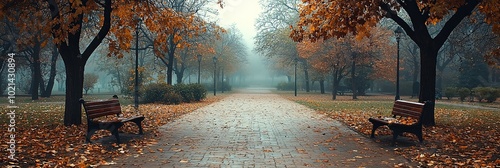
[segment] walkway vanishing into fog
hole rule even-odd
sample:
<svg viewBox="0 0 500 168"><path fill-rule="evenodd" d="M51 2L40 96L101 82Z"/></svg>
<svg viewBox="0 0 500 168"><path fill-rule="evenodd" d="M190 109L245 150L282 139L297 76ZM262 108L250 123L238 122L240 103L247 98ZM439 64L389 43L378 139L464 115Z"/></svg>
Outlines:
<svg viewBox="0 0 500 168"><path fill-rule="evenodd" d="M382 145L359 135L338 122L323 116L306 107L273 94L267 89L249 89L231 95L220 101L197 110L180 118L160 128L162 133L158 144L148 150L144 150L142 155L135 155L119 158L115 167L268 167L392 167L398 163L409 164L403 157L395 155L393 151L381 148Z"/></svg>

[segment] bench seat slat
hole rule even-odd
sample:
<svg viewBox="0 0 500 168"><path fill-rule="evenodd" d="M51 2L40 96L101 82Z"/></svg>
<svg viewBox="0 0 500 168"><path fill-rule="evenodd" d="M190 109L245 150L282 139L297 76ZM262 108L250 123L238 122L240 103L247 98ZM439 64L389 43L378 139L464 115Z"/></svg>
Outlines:
<svg viewBox="0 0 500 168"><path fill-rule="evenodd" d="M393 111L393 115L395 115L405 117L411 117L417 119L419 119L421 115L421 113L406 109L394 109Z"/></svg>
<svg viewBox="0 0 500 168"><path fill-rule="evenodd" d="M99 117L105 115L120 114L121 112L121 108L116 106L112 106L114 107L108 107L100 109L87 109L87 116L91 119L97 117Z"/></svg>

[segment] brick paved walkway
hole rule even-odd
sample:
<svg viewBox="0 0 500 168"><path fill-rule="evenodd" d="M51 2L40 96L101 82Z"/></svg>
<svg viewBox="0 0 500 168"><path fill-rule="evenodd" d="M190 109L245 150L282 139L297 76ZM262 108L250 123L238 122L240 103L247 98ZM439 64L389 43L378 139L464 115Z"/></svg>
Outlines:
<svg viewBox="0 0 500 168"><path fill-rule="evenodd" d="M265 90L252 90L244 92L233 94L219 102L210 105L193 112L161 128L162 135L157 146L152 146L150 150L155 153L145 151L143 155L137 155L117 159L115 167L270 167L392 167L401 163L408 165L407 161L393 152L382 149L380 145L356 133L334 120L326 118L303 106L270 93Z"/></svg>

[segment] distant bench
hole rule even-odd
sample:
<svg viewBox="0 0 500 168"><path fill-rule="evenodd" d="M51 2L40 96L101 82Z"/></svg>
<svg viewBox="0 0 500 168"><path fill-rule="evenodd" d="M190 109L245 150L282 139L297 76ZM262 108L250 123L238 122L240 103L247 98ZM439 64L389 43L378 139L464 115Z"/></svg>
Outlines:
<svg viewBox="0 0 500 168"><path fill-rule="evenodd" d="M143 129L141 123L145 117L143 116L137 116L126 118L121 116L122 113L120 104L117 96L115 94L112 99L101 101L84 101L84 98L80 99L80 103L82 103L86 113L88 126L86 138L86 142L91 142L90 139L93 134L98 130L108 130L116 137L117 143L120 143L120 139L118 133L118 129L122 126L127 122L134 122L138 126L139 130L139 134L143 134ZM98 120L99 118L103 118L106 116L111 116L116 114L116 118L105 120Z"/></svg>
<svg viewBox="0 0 500 168"><path fill-rule="evenodd" d="M394 144L396 140L398 135L400 135L404 132L412 133L416 135L421 143L423 141L422 132L422 117L424 112L424 108L425 104L423 103L413 102L401 100L397 100L394 104L392 112L392 117L382 117L380 116L376 118L369 118L369 121L373 124L373 128L371 134L371 138L374 138L374 134L376 129L381 126L387 125L392 131L393 135L393 139L392 144Z"/></svg>

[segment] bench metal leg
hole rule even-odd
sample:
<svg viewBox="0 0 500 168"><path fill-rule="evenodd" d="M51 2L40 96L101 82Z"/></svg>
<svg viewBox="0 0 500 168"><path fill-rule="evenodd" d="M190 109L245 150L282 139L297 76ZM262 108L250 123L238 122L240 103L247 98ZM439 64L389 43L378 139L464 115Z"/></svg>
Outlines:
<svg viewBox="0 0 500 168"><path fill-rule="evenodd" d="M420 128L420 131L416 131L415 134L418 138L420 143L424 142L423 141L423 138L422 131Z"/></svg>
<svg viewBox="0 0 500 168"><path fill-rule="evenodd" d="M96 125L92 123L88 123L88 125L86 137L86 143L92 143L91 140L92 135L95 134L95 131L99 130L99 125Z"/></svg>
<svg viewBox="0 0 500 168"><path fill-rule="evenodd" d="M95 132L97 130L88 130L87 132L86 139L86 143L91 143L91 140L90 140L92 136Z"/></svg>
<svg viewBox="0 0 500 168"><path fill-rule="evenodd" d="M141 123L142 120L138 121L134 121L134 123L138 126L139 130L139 134L143 135L141 134L143 134L143 129Z"/></svg>
<svg viewBox="0 0 500 168"><path fill-rule="evenodd" d="M396 140L398 136L398 135L402 134L402 132L398 130L399 131L393 130L393 138L391 144L393 147L395 144Z"/></svg>
<svg viewBox="0 0 500 168"><path fill-rule="evenodd" d="M118 128L115 129L111 131L112 133L115 137L117 141L117 144L120 144L120 140L118 130Z"/></svg>
<svg viewBox="0 0 500 168"><path fill-rule="evenodd" d="M373 125L370 138L374 138L374 134L377 128L384 125L385 124L373 123Z"/></svg>

